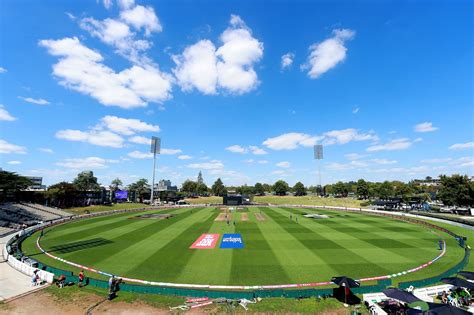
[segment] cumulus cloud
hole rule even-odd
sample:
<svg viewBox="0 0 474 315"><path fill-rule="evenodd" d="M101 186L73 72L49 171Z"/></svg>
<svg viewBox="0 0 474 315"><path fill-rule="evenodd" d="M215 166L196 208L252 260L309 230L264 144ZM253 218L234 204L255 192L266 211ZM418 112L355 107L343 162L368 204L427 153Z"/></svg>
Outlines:
<svg viewBox="0 0 474 315"><path fill-rule="evenodd" d="M101 119L102 124L108 129L114 132L124 135L132 135L138 132L156 132L160 131L159 125L152 125L144 122L137 119L128 119L122 118L115 116L111 116L107 115Z"/></svg>
<svg viewBox="0 0 474 315"><path fill-rule="evenodd" d="M262 143L269 148L275 150L292 150L301 146L304 147L310 147L319 142L325 145L344 144L354 141L377 141L378 137L374 132L362 133L356 129L348 128L348 129L328 131L318 136L314 136L302 133L288 133L272 138L268 138Z"/></svg>
<svg viewBox="0 0 474 315"><path fill-rule="evenodd" d="M281 61L281 70L284 70L290 67L293 63L293 62L295 55L294 53L290 53L290 52L283 55L282 54Z"/></svg>
<svg viewBox="0 0 474 315"><path fill-rule="evenodd" d="M222 45L217 48L210 40L202 40L185 48L182 54L173 56L176 67L173 71L177 79L178 83L184 91L190 91L196 89L205 94L216 94L219 88L226 92L241 94L251 91L259 84L259 80L253 66L263 57L263 44L253 37L251 31L240 17L235 15L231 15L230 26L221 34L220 39Z"/></svg>
<svg viewBox="0 0 474 315"><path fill-rule="evenodd" d="M355 31L348 29L336 29L331 32L333 36L319 43L315 43L309 47L310 54L306 63L302 66L302 70L308 70L308 76L312 79L316 79L335 66L346 59L347 51L345 44L346 41L352 39L355 35Z"/></svg>
<svg viewBox="0 0 474 315"><path fill-rule="evenodd" d="M125 10L120 13L120 18L128 24L139 30L143 29L146 36L150 35L154 32L162 32L162 26L153 8L149 6L145 7L145 6L138 5L136 6L130 6Z"/></svg>
<svg viewBox="0 0 474 315"><path fill-rule="evenodd" d="M398 162L395 160L383 159L379 159L375 158L377 159L371 159L371 162L373 162L377 164L384 165L395 164Z"/></svg>
<svg viewBox="0 0 474 315"><path fill-rule="evenodd" d="M178 159L183 160L188 160L192 159L192 157L188 155L182 155L178 156Z"/></svg>
<svg viewBox="0 0 474 315"><path fill-rule="evenodd" d="M147 137L139 136L135 136L128 139L128 140L133 143L148 145L151 145L151 139Z"/></svg>
<svg viewBox="0 0 474 315"><path fill-rule="evenodd" d="M256 146L249 146L249 148L252 154L257 155L265 155L268 153L265 150Z"/></svg>
<svg viewBox="0 0 474 315"><path fill-rule="evenodd" d="M166 155L174 155L180 153L182 153L182 150L180 149L172 149L162 148L160 152L161 154Z"/></svg>
<svg viewBox="0 0 474 315"><path fill-rule="evenodd" d="M209 162L197 163L193 163L186 166L189 168L195 169L212 170L222 170L224 169L224 165L221 161L217 160L213 160Z"/></svg>
<svg viewBox="0 0 474 315"><path fill-rule="evenodd" d="M2 67L0 67L0 74L8 72L6 71L8 70Z"/></svg>
<svg viewBox="0 0 474 315"><path fill-rule="evenodd" d="M21 163L21 161L15 160L11 160L13 161L8 161L7 164L12 165L20 165Z"/></svg>
<svg viewBox="0 0 474 315"><path fill-rule="evenodd" d="M124 108L144 107L149 102L161 103L171 98L172 77L168 74L162 72L155 66L150 65L144 66L135 65L118 73L103 64L103 58L101 54L83 45L76 37L53 40L40 40L39 45L45 47L51 55L59 57L59 62L53 65L53 74L58 78L61 85L92 97L105 106L118 106Z"/></svg>
<svg viewBox="0 0 474 315"><path fill-rule="evenodd" d="M246 153L247 151L247 149L239 145L234 145L227 147L226 150L233 153Z"/></svg>
<svg viewBox="0 0 474 315"><path fill-rule="evenodd" d="M74 141L87 143L99 146L110 147L115 148L119 148L123 147L124 139L120 136L112 132L108 131L99 131L95 130L85 131L67 129L65 130L60 130L55 134L56 138L70 141Z"/></svg>
<svg viewBox="0 0 474 315"><path fill-rule="evenodd" d="M414 126L414 131L417 132L425 133L426 132L432 132L438 130L439 128L432 126L434 125L430 122L424 122L419 124L418 124Z"/></svg>
<svg viewBox="0 0 474 315"><path fill-rule="evenodd" d="M469 142L465 143L462 143L454 144L449 147L450 150L459 150L474 149L474 142Z"/></svg>
<svg viewBox="0 0 474 315"><path fill-rule="evenodd" d="M24 97L20 96L17 98L19 98L29 103L40 105L45 105L50 104L50 102L46 100L41 98L37 98L37 99L29 97Z"/></svg>
<svg viewBox="0 0 474 315"><path fill-rule="evenodd" d="M54 152L52 149L48 148L38 148L39 151L44 153L53 154Z"/></svg>
<svg viewBox="0 0 474 315"><path fill-rule="evenodd" d="M286 161L284 161L276 163L276 166L284 168L289 168L290 166L290 162Z"/></svg>
<svg viewBox="0 0 474 315"><path fill-rule="evenodd" d="M106 168L108 162L110 163L114 163L117 161L111 160L106 160L102 158L96 157L88 157L86 158L72 158L64 159L63 161L56 163L59 166L72 169L93 169Z"/></svg>
<svg viewBox="0 0 474 315"><path fill-rule="evenodd" d="M380 144L369 147L365 150L369 152L384 151L388 151L403 150L407 149L411 147L413 143L407 138L399 138L401 139L396 139L391 141L384 144Z"/></svg>
<svg viewBox="0 0 474 315"><path fill-rule="evenodd" d="M145 152L135 151L131 151L133 152L128 153L128 156L132 158L138 159L142 159L153 158L153 153Z"/></svg>
<svg viewBox="0 0 474 315"><path fill-rule="evenodd" d="M2 139L0 139L0 154L26 154L26 148L24 147L13 144L10 143Z"/></svg>
<svg viewBox="0 0 474 315"><path fill-rule="evenodd" d="M4 107L1 103L0 105L0 121L13 121L17 120L17 118L12 116Z"/></svg>
<svg viewBox="0 0 474 315"><path fill-rule="evenodd" d="M368 155L364 155L356 153L352 153L348 154L343 155L349 160L358 160L363 158L367 156Z"/></svg>

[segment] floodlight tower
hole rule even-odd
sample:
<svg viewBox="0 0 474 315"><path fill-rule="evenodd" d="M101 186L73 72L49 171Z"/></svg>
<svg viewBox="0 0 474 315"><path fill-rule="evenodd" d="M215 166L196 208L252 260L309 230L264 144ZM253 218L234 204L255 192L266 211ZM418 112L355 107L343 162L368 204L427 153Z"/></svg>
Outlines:
<svg viewBox="0 0 474 315"><path fill-rule="evenodd" d="M154 193L155 175L156 155L161 153L160 152L161 144L161 139L158 137L152 136L151 139L151 153L153 153L153 169L152 182L151 193L150 204L152 205L154 201Z"/></svg>
<svg viewBox="0 0 474 315"><path fill-rule="evenodd" d="M322 195L322 188L321 177L321 173L320 160L324 159L323 158L323 145L314 145L314 159L318 160L318 167L319 185L321 191L320 195Z"/></svg>

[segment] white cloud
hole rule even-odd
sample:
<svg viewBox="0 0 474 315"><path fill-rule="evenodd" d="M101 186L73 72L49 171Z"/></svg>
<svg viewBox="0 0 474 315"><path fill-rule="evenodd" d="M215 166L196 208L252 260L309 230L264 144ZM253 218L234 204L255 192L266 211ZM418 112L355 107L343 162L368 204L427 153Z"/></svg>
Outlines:
<svg viewBox="0 0 474 315"><path fill-rule="evenodd" d="M129 141L134 143L147 145L151 145L151 139L147 137L139 136L135 136L128 139Z"/></svg>
<svg viewBox="0 0 474 315"><path fill-rule="evenodd" d="M144 122L137 119L129 119L121 118L114 116L106 116L101 119L102 124L107 128L114 132L124 135L132 135L138 132L159 132L160 129L158 125L152 125Z"/></svg>
<svg viewBox="0 0 474 315"><path fill-rule="evenodd" d="M429 159L421 160L421 163L434 164L442 163L446 163L452 160L452 158L432 158L434 159Z"/></svg>
<svg viewBox="0 0 474 315"><path fill-rule="evenodd" d="M151 64L149 58L141 54L152 47L152 43L147 40L142 40L136 39L136 34L132 32L127 24L118 20L108 18L102 21L96 20L93 18L90 17L81 19L79 24L81 28L89 32L91 36L99 38L103 42L114 47L117 53L135 63L140 64Z"/></svg>
<svg viewBox="0 0 474 315"><path fill-rule="evenodd" d="M377 145L371 146L366 149L366 151L370 152L383 151L388 151L403 150L407 149L412 146L412 142L407 138L399 138L401 139L396 139L384 144Z"/></svg>
<svg viewBox="0 0 474 315"><path fill-rule="evenodd" d="M239 145L233 145L228 147L227 146L226 150L233 153L240 153L242 154L247 152L247 149Z"/></svg>
<svg viewBox="0 0 474 315"><path fill-rule="evenodd" d="M423 141L423 138L419 137L413 140L414 143Z"/></svg>
<svg viewBox="0 0 474 315"><path fill-rule="evenodd" d="M346 159L351 160L358 160L363 158L367 156L368 155L364 155L356 153L352 153L348 154L345 154Z"/></svg>
<svg viewBox="0 0 474 315"><path fill-rule="evenodd" d="M354 141L377 141L378 139L377 135L373 132L365 133L361 133L357 130L352 128L339 130L334 130L323 133L321 136L312 136L308 134L300 133L288 133L272 138L267 139L262 143L270 149L279 150L292 150L298 148L299 146L310 147L319 142L325 145L344 144Z"/></svg>
<svg viewBox="0 0 474 315"><path fill-rule="evenodd" d="M2 67L0 67L0 74L8 72L6 71L8 70Z"/></svg>
<svg viewBox="0 0 474 315"><path fill-rule="evenodd" d="M112 5L113 4L112 0L103 0L103 4L106 9L109 9Z"/></svg>
<svg viewBox="0 0 474 315"><path fill-rule="evenodd" d="M352 39L355 35L355 31L347 29L336 29L332 31L333 37L327 39L322 42L313 44L309 48L310 54L306 63L302 67L303 71L309 69L308 76L314 80L341 62L345 60L347 49L345 46L345 41Z"/></svg>
<svg viewBox="0 0 474 315"><path fill-rule="evenodd" d="M43 40L39 41L40 46L46 47L51 55L59 57L59 62L53 65L53 74L58 78L61 85L92 97L105 106L118 106L124 108L144 107L149 102L161 103L171 98L172 77L168 74L161 72L156 66L148 65L143 67L135 65L118 73L103 64L103 57L97 52L83 45L77 37L54 40Z"/></svg>
<svg viewBox="0 0 474 315"><path fill-rule="evenodd" d="M86 158L72 158L64 159L63 161L56 163L59 166L66 167L64 168L79 169L91 169L106 168L109 161L109 163L113 163L116 161L112 160L106 160L102 158L96 157L88 157Z"/></svg>
<svg viewBox="0 0 474 315"><path fill-rule="evenodd" d="M326 163L326 167L328 170L337 171L349 170L363 168L367 167L368 165L366 162L354 160L348 163L338 163L336 162Z"/></svg>
<svg viewBox="0 0 474 315"><path fill-rule="evenodd" d="M75 141L88 143L99 146L111 147L115 148L119 148L123 147L124 139L120 136L112 132L108 131L97 131L95 130L85 131L66 129L68 130L61 130L56 133L56 138L71 141Z"/></svg>
<svg viewBox="0 0 474 315"><path fill-rule="evenodd" d="M361 133L357 130L352 128L340 130L334 130L327 132L323 134L324 137L323 144L327 145L338 144L345 144L354 141L377 141L378 139L377 135L373 132L365 133Z"/></svg>
<svg viewBox="0 0 474 315"><path fill-rule="evenodd" d="M266 151L256 146L249 146L249 148L252 153L252 154L257 155L266 155L267 153Z"/></svg>
<svg viewBox="0 0 474 315"><path fill-rule="evenodd" d="M120 8L124 10L128 9L134 6L135 2L134 0L119 0L117 1Z"/></svg>
<svg viewBox="0 0 474 315"><path fill-rule="evenodd" d="M180 149L172 149L162 148L160 152L161 154L166 155L173 155L177 154L182 153L182 150Z"/></svg>
<svg viewBox="0 0 474 315"><path fill-rule="evenodd" d="M20 165L21 163L21 161L15 160L11 160L13 161L8 161L7 164L12 165Z"/></svg>
<svg viewBox="0 0 474 315"><path fill-rule="evenodd" d="M461 150L470 149L474 149L474 142L468 142L466 143L462 143L454 144L449 147L450 150Z"/></svg>
<svg viewBox="0 0 474 315"><path fill-rule="evenodd" d="M34 98L18 96L20 97L17 97L27 102L39 105L45 105L50 104L50 102L46 100L41 98L36 99Z"/></svg>
<svg viewBox="0 0 474 315"><path fill-rule="evenodd" d="M132 158L138 159L142 159L153 158L153 153L143 152L137 151L133 151L129 153L128 152L128 156Z"/></svg>
<svg viewBox="0 0 474 315"><path fill-rule="evenodd" d="M39 151L50 154L53 154L54 152L52 149L48 148L38 148Z"/></svg>
<svg viewBox="0 0 474 315"><path fill-rule="evenodd" d="M12 144L4 140L0 139L0 154L9 154L13 153L14 154L26 154L26 148L24 147Z"/></svg>
<svg viewBox="0 0 474 315"><path fill-rule="evenodd" d="M185 48L182 54L173 56L176 67L173 71L178 81L178 83L184 91L190 91L194 88L205 94L216 94L219 87L225 91L237 94L242 94L253 90L259 83L256 72L253 67L263 56L263 44L253 37L250 30L239 16L232 15L230 21L230 26L221 34L220 38L222 45L217 48L210 40L202 40Z"/></svg>
<svg viewBox="0 0 474 315"><path fill-rule="evenodd" d="M289 168L290 166L290 162L286 161L284 161L276 163L276 166L284 168Z"/></svg>
<svg viewBox="0 0 474 315"><path fill-rule="evenodd" d="M398 162L395 160L383 159L379 159L375 158L377 159L371 159L371 161L377 164L384 165L395 164Z"/></svg>
<svg viewBox="0 0 474 315"><path fill-rule="evenodd" d="M186 155L182 155L178 156L178 159L183 160L188 160L192 159L192 156Z"/></svg>
<svg viewBox="0 0 474 315"><path fill-rule="evenodd" d="M221 170L224 168L224 164L220 161L216 160L213 160L209 162L199 163L193 163L186 166L189 168L195 169L212 170Z"/></svg>
<svg viewBox="0 0 474 315"><path fill-rule="evenodd" d="M418 124L414 126L414 131L417 132L425 133L426 132L432 132L438 130L439 128L432 126L434 125L430 122L424 122L419 124Z"/></svg>
<svg viewBox="0 0 474 315"><path fill-rule="evenodd" d="M317 138L312 136L308 134L291 132L293 133L288 133L272 138L268 138L262 143L267 147L274 150L291 150L295 149L300 146L310 147L316 144Z"/></svg>
<svg viewBox="0 0 474 315"><path fill-rule="evenodd" d="M150 35L154 32L162 32L162 26L153 8L149 6L145 7L146 6L136 5L138 6L128 8L120 13L120 18L128 24L132 26L137 30L144 29L146 37Z"/></svg>
<svg viewBox="0 0 474 315"><path fill-rule="evenodd" d="M281 69L283 70L290 67L293 63L293 62L295 55L295 54L290 52L283 55L282 54L281 61Z"/></svg>
<svg viewBox="0 0 474 315"><path fill-rule="evenodd" d="M266 164L270 163L266 160L260 160L256 162L259 164Z"/></svg>
<svg viewBox="0 0 474 315"><path fill-rule="evenodd" d="M360 108L359 107L355 107L352 111L353 114L357 114L359 112Z"/></svg>
<svg viewBox="0 0 474 315"><path fill-rule="evenodd" d="M4 107L1 103L0 105L0 121L13 121L17 120L17 118L12 116Z"/></svg>
<svg viewBox="0 0 474 315"><path fill-rule="evenodd" d="M255 162L255 160L253 159L247 159L243 161L246 163L251 164Z"/></svg>

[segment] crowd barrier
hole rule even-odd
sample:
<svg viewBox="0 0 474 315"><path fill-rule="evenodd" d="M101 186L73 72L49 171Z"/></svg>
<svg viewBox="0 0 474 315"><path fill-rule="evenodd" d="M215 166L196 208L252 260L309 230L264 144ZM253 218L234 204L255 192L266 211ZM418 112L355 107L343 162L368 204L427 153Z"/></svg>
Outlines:
<svg viewBox="0 0 474 315"><path fill-rule="evenodd" d="M226 286L206 286L213 289L185 288L153 285L146 285L147 281L143 281L145 285L127 283L127 277L124 283L120 285L121 290L130 292L169 295L218 298L217 297L233 298L276 297L298 298L316 296L328 296L332 294L332 288L322 288L300 289L306 285L295 285L284 290L282 286L266 286L267 288L252 286L243 286L242 289L252 289L247 291L239 290L225 290ZM453 275L463 269L469 261L470 251L466 246L464 259L455 266L435 277L419 280L398 283L400 288L406 288L412 285L416 287L431 285L439 282L441 278ZM47 223L27 229L22 237L17 241L21 243L22 240L30 235L35 231L54 225L61 224L73 220L119 213L152 210L157 210L152 208L141 208L137 209L116 210L105 213L95 213L75 216L65 219L53 220ZM384 212L375 214L375 212L354 208L334 207L330 209L364 212L371 214L387 216L397 219L409 221L413 223L422 224L442 231L457 238L462 238L462 237L444 228L428 223L424 221L388 213ZM354 293L360 294L374 292L379 292L392 284L390 277L403 274L404 273L393 275L362 279L366 281L373 280L378 280L376 285L364 286L352 289ZM53 275L65 275L68 282L78 282L77 276L72 272L55 268L41 264L42 273L47 274L49 278ZM87 280L89 285L101 288L108 288L108 281L91 278ZM25 273L30 272L26 268ZM325 285L331 284L326 281Z"/></svg>

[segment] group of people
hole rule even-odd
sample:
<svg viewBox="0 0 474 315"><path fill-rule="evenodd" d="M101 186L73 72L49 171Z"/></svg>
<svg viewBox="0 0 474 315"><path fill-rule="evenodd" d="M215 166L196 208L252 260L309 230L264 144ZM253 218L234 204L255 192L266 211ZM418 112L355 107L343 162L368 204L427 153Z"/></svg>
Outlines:
<svg viewBox="0 0 474 315"><path fill-rule="evenodd" d="M31 278L31 280L32 286L36 286L41 285L42 281L40 277L39 276L39 271L37 268L36 271L35 269Z"/></svg>
<svg viewBox="0 0 474 315"><path fill-rule="evenodd" d="M82 269L78 275L78 287L83 287L85 284L86 286L86 281L84 271ZM59 288L63 288L66 284L66 276L63 274L61 274L58 278L56 282L56 284Z"/></svg>
<svg viewBox="0 0 474 315"><path fill-rule="evenodd" d="M443 291L443 292L441 296L441 301L445 304L449 304L457 307L462 306L469 306L470 304L471 298L471 294L468 289L464 288L459 288L458 286L458 288L448 291L449 292Z"/></svg>

